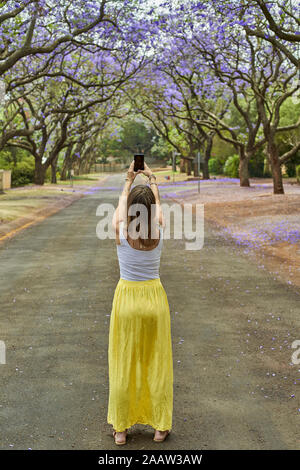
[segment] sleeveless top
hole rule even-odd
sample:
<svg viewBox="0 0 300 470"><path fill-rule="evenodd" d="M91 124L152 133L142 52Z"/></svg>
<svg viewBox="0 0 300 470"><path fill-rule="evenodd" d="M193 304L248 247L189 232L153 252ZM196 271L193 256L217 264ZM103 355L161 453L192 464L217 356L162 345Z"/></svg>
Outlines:
<svg viewBox="0 0 300 470"><path fill-rule="evenodd" d="M119 234L120 244L116 244L120 271L120 278L125 280L140 281L159 278L160 259L163 241L163 228L159 225L160 239L158 244L155 248L148 250L141 250L131 247L124 235L123 230L124 223L122 220L119 225Z"/></svg>

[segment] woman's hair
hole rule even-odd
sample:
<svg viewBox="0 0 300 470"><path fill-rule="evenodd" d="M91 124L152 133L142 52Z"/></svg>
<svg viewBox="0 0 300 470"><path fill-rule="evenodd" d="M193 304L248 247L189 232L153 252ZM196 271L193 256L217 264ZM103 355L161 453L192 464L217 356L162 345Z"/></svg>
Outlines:
<svg viewBox="0 0 300 470"><path fill-rule="evenodd" d="M138 238L145 247L149 247L155 244L158 238L151 238L151 232L152 224L155 223L155 206L153 206L151 211L151 205L156 205L155 197L150 187L144 184L140 184L133 187L128 196L127 201L127 229L132 221L140 216L140 222L137 224L136 229L140 234ZM141 204L145 206L146 210L141 215L140 211L133 209L132 215L129 216L130 208L133 204ZM143 238L141 235L145 235L147 227L143 215L146 215L146 219L148 220L148 238L146 237Z"/></svg>

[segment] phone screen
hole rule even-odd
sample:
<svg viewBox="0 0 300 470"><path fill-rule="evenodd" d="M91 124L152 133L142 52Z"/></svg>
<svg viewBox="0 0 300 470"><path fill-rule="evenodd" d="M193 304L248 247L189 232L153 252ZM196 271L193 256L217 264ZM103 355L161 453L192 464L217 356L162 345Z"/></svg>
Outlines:
<svg viewBox="0 0 300 470"><path fill-rule="evenodd" d="M139 170L144 170L144 154L135 154L134 157L134 170L135 172Z"/></svg>

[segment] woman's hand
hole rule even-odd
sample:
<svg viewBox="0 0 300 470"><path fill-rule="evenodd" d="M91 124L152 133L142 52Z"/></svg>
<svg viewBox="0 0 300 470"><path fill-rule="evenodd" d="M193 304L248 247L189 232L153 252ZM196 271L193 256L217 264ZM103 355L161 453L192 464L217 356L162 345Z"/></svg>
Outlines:
<svg viewBox="0 0 300 470"><path fill-rule="evenodd" d="M139 172L134 172L134 160L133 160L130 165L127 172L127 179L128 177L131 183L133 182L135 178L138 173Z"/></svg>
<svg viewBox="0 0 300 470"><path fill-rule="evenodd" d="M153 174L151 169L150 169L146 163L145 161L144 163L144 170L138 170L137 174L138 173L142 173L146 175L148 177L149 177Z"/></svg>

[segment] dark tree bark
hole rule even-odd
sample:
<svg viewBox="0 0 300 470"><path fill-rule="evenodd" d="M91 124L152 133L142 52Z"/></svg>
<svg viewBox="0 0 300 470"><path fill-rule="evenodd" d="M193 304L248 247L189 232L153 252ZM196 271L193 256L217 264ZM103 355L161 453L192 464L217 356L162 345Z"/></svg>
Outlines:
<svg viewBox="0 0 300 470"><path fill-rule="evenodd" d="M47 170L47 166L44 164L43 165L41 159L37 159L36 157L35 165L34 182L34 183L38 185L44 185L46 170Z"/></svg>
<svg viewBox="0 0 300 470"><path fill-rule="evenodd" d="M72 160L71 162L71 157L73 146L73 144L69 144L66 150L66 151L62 169L61 174L61 180L65 181L66 179L67 181L67 173L71 166Z"/></svg>
<svg viewBox="0 0 300 470"><path fill-rule="evenodd" d="M182 157L180 160L180 166L179 164L180 169L180 173L184 173L185 171L185 161Z"/></svg>
<svg viewBox="0 0 300 470"><path fill-rule="evenodd" d="M271 167L272 171L273 183L273 193L276 194L284 194L284 190L283 186L282 175L281 164L279 159L278 150L276 144L272 142L268 142L268 154Z"/></svg>
<svg viewBox="0 0 300 470"><path fill-rule="evenodd" d="M51 163L51 183L53 184L57 184L57 179L56 175L57 171L57 167L58 155L57 156Z"/></svg>
<svg viewBox="0 0 300 470"><path fill-rule="evenodd" d="M213 137L215 133L214 132L207 135L205 151L204 155L203 168L203 179L210 179L208 163L211 156L211 152L213 144Z"/></svg>
<svg viewBox="0 0 300 470"><path fill-rule="evenodd" d="M185 161L185 165L187 176L190 176L191 174L192 164L190 159L186 159Z"/></svg>
<svg viewBox="0 0 300 470"><path fill-rule="evenodd" d="M243 187L250 187L249 176L248 161L248 156L245 151L244 147L239 147L239 158L240 156L239 165L239 172L240 186Z"/></svg>
<svg viewBox="0 0 300 470"><path fill-rule="evenodd" d="M202 164L203 178L203 179L208 180L206 179L210 179L208 164L208 160L209 159L205 158Z"/></svg>

